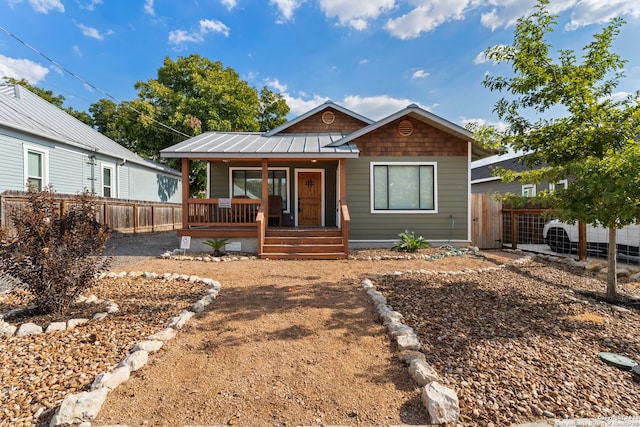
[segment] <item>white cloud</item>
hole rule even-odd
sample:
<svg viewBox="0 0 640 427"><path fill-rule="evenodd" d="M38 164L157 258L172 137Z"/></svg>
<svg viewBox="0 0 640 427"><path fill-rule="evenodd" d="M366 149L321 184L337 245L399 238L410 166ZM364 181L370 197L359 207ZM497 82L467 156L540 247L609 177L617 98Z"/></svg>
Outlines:
<svg viewBox="0 0 640 427"><path fill-rule="evenodd" d="M465 127L469 124L473 124L477 126L491 126L495 128L499 131L503 131L507 130L508 126L505 122L488 122L484 119L478 118L468 118L462 117L461 120L462 125Z"/></svg>
<svg viewBox="0 0 640 427"><path fill-rule="evenodd" d="M471 9L478 5L478 0L414 0L410 2L417 6L409 12L399 17L388 20L385 27L393 36L402 39L410 39L418 37L421 33L431 31L443 24L450 21L464 19L466 13Z"/></svg>
<svg viewBox="0 0 640 427"><path fill-rule="evenodd" d="M486 50L479 53L478 53L474 59L474 64L483 64L487 62L497 63L494 61L489 59L486 54ZM508 46L500 44L498 45L493 46L489 49L493 52L503 52L507 51Z"/></svg>
<svg viewBox="0 0 640 427"><path fill-rule="evenodd" d="M349 0L320 0L320 7L328 18L337 18L339 24L345 26L349 26L357 30L362 30L367 28L369 21L377 18L383 13L392 10L396 5L395 0L369 0L365 2Z"/></svg>
<svg viewBox="0 0 640 427"><path fill-rule="evenodd" d="M429 112L431 108L420 104L407 98L395 98L387 95L383 95L367 97L356 96L346 96L341 102L335 101L340 105L371 119L378 120L395 113L405 108L411 104L416 104Z"/></svg>
<svg viewBox="0 0 640 427"><path fill-rule="evenodd" d="M210 32L213 32L222 34L226 37L228 37L230 32L230 28L220 21L216 20L210 20L206 19L199 22L200 28L200 34L204 35Z"/></svg>
<svg viewBox="0 0 640 427"><path fill-rule="evenodd" d="M28 0L28 2L35 11L46 14L52 10L56 10L60 12L64 12L65 10L64 6L60 0ZM9 4L12 8L16 4L20 3L24 0L9 0Z"/></svg>
<svg viewBox="0 0 640 427"><path fill-rule="evenodd" d="M282 93L283 97L286 101L288 106L290 107L290 114L294 116L298 116L305 113L323 103L329 100L329 98L318 96L320 95L315 95L309 99L305 94L301 93L297 98L287 93Z"/></svg>
<svg viewBox="0 0 640 427"><path fill-rule="evenodd" d="M8 57L0 54L0 78L5 77L10 77L18 80L24 78L30 83L35 85L40 81L48 74L50 70L34 62L27 59L17 59Z"/></svg>
<svg viewBox="0 0 640 427"><path fill-rule="evenodd" d="M148 14L152 16L155 16L154 4L154 0L145 0L144 9L144 11Z"/></svg>
<svg viewBox="0 0 640 427"><path fill-rule="evenodd" d="M227 8L229 10L231 10L236 7L237 3L237 1L235 0L221 0L221 4Z"/></svg>
<svg viewBox="0 0 640 427"><path fill-rule="evenodd" d="M80 23L76 23L76 25L81 31L84 36L92 38L99 40L103 40L105 36L108 36L113 34L113 30L109 30L103 34L99 32L100 31L95 28L86 26L86 25Z"/></svg>
<svg viewBox="0 0 640 427"><path fill-rule="evenodd" d="M198 29L190 32L183 30L175 30L170 32L168 37L169 43L178 46L189 42L200 43L204 41L204 36L211 32L219 33L227 37L230 35L230 28L220 21L205 19L199 21L199 25Z"/></svg>
<svg viewBox="0 0 640 427"><path fill-rule="evenodd" d="M502 27L506 28L515 25L517 19L533 12L536 4L536 0L489 0L488 4L493 7L491 11L481 15L481 23L492 30L492 31ZM553 14L559 14L573 7L579 2L585 1L583 0L550 0L547 10Z"/></svg>
<svg viewBox="0 0 640 427"><path fill-rule="evenodd" d="M421 69L416 71L415 71L412 76L412 79L421 79L426 78L431 74Z"/></svg>
<svg viewBox="0 0 640 427"><path fill-rule="evenodd" d="M625 17L633 19L640 19L640 1L636 0L610 0L606 1L598 0L580 0L571 13L571 21L564 27L568 30L574 30L580 27L596 23L600 24L605 23L616 17Z"/></svg>
<svg viewBox="0 0 640 427"><path fill-rule="evenodd" d="M82 57L82 52L79 46L77 45L73 45L72 48L73 53L77 56L80 57Z"/></svg>
<svg viewBox="0 0 640 427"><path fill-rule="evenodd" d="M363 60L362 58L359 62L360 65L365 65L369 63L369 60L365 58Z"/></svg>
<svg viewBox="0 0 640 427"><path fill-rule="evenodd" d="M266 79L265 82L266 85L271 87L277 90L278 92L283 93L287 91L287 86L284 84L280 83L278 79Z"/></svg>
<svg viewBox="0 0 640 427"><path fill-rule="evenodd" d="M276 22L283 23L291 20L295 11L305 0L270 0L269 3L271 5L275 5L281 14L281 18Z"/></svg>
<svg viewBox="0 0 640 427"><path fill-rule="evenodd" d="M80 4L80 7L88 10L91 11L95 10L95 7L103 3L103 0L90 0L84 5Z"/></svg>

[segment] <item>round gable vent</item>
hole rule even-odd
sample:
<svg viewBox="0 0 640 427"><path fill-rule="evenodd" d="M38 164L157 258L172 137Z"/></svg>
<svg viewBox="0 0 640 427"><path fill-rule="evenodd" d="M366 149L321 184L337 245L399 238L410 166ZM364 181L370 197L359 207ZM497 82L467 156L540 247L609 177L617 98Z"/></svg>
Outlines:
<svg viewBox="0 0 640 427"><path fill-rule="evenodd" d="M335 117L334 113L330 111L327 111L322 114L322 119L323 123L327 124L331 124L335 121Z"/></svg>
<svg viewBox="0 0 640 427"><path fill-rule="evenodd" d="M402 136L410 136L413 132L414 128L412 122L408 120L402 120L398 125L398 133Z"/></svg>

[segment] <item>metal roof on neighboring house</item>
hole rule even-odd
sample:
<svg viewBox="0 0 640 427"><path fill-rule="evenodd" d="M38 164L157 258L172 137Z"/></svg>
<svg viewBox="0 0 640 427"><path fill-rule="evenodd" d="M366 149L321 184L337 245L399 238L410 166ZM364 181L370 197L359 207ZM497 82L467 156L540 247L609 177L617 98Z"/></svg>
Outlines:
<svg viewBox="0 0 640 427"><path fill-rule="evenodd" d="M347 134L337 133L325 134L321 133L303 134L281 134L270 136L260 133L234 132L230 133L218 132L207 132L160 151L163 157L191 158L196 157L204 159L225 158L320 158L324 157L337 158L357 158L360 152L354 144L346 144L339 146L332 146L333 143L343 138Z"/></svg>
<svg viewBox="0 0 640 427"><path fill-rule="evenodd" d="M141 157L68 114L64 111L21 86L10 84L0 84L0 126L3 126L92 151L114 158L127 161L174 175L180 176L180 172L164 165Z"/></svg>

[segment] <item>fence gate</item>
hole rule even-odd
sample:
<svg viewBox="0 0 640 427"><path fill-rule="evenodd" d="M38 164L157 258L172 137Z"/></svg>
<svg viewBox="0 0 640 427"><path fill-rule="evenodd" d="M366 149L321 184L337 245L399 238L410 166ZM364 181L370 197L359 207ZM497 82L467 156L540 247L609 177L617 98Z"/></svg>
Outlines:
<svg viewBox="0 0 640 427"><path fill-rule="evenodd" d="M502 202L493 199L493 196L489 194L471 194L472 216L471 236L473 245L483 249L497 249L502 247L502 218L501 214Z"/></svg>

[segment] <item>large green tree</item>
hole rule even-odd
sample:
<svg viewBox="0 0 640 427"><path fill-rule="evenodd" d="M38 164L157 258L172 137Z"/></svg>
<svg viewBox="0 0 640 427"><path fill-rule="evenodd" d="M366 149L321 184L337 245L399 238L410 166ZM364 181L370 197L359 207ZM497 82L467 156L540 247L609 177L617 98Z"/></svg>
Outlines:
<svg viewBox="0 0 640 427"><path fill-rule="evenodd" d="M609 264L607 284L607 298L617 300L616 255L616 230L640 220L640 112L640 93L630 94L622 98L614 97L614 91L623 77L624 61L610 49L624 22L620 19L614 19L593 36L593 40L583 48L580 56L570 49L553 51L547 39L557 25L557 16L547 12L548 0L539 0L534 12L518 20L512 45L490 47L484 52L491 61L511 65L511 76L486 75L483 84L491 90L506 93L495 105L494 111L509 126L505 132L484 129L476 135L491 146L499 145L529 154L524 159L529 169L523 172L500 170L496 172L507 181L518 179L524 183L556 182L570 177L568 188L550 193L544 192L541 196L554 206L560 220L572 223L578 221L609 228Z"/></svg>
<svg viewBox="0 0 640 427"><path fill-rule="evenodd" d="M220 61L214 62L195 53L186 57L179 57L175 61L167 57L157 73L157 78L137 82L138 98L118 105L108 100L101 100L90 107L98 130L140 155L180 168L180 164L174 159L161 159L159 151L205 131L266 131L285 122L289 109L281 95L265 87L259 92L245 81L230 67L224 67ZM199 195L205 188L205 168L201 162L191 162L190 181L190 194Z"/></svg>

